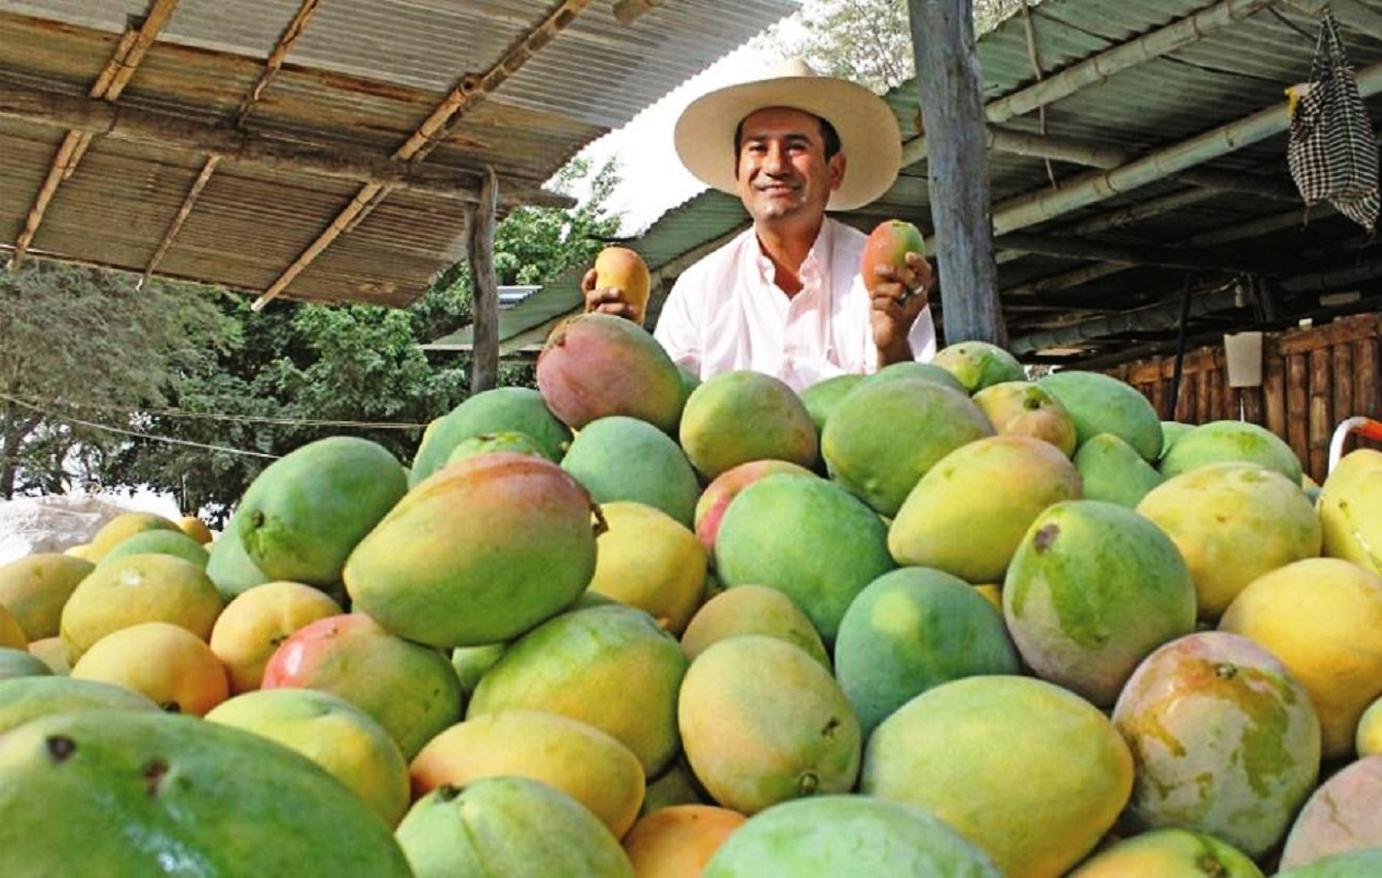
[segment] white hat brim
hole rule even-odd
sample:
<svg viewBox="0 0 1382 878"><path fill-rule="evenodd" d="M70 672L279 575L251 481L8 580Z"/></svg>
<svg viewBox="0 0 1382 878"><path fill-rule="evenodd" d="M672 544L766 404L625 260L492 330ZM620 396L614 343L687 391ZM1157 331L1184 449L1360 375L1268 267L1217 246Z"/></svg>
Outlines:
<svg viewBox="0 0 1382 878"><path fill-rule="evenodd" d="M785 107L802 110L828 120L839 134L842 152L848 159L842 186L833 193L826 209L845 210L861 207L877 199L891 187L900 170L902 151L900 126L887 103L868 89L846 80L808 76L788 76L729 86L699 97L686 108L675 126L674 141L679 157L691 173L711 187L736 196L734 136L740 121L755 111L770 107Z"/></svg>

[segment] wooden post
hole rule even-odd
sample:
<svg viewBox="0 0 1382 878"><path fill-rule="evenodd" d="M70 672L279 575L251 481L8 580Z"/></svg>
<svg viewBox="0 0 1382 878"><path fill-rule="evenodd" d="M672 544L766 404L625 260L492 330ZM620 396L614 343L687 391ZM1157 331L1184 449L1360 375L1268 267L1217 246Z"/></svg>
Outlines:
<svg viewBox="0 0 1382 878"><path fill-rule="evenodd" d="M947 344L976 339L1006 346L1007 337L997 290L986 148L987 135L980 74L974 40L972 6L969 0L909 0L910 19L923 119L928 145L928 174L932 219L936 234L945 337Z"/></svg>
<svg viewBox="0 0 1382 878"><path fill-rule="evenodd" d="M481 189L479 203L468 211L467 236L473 306L473 353L471 393L475 394L496 387L498 367L498 285L494 264L494 245L497 181L493 169L487 167Z"/></svg>

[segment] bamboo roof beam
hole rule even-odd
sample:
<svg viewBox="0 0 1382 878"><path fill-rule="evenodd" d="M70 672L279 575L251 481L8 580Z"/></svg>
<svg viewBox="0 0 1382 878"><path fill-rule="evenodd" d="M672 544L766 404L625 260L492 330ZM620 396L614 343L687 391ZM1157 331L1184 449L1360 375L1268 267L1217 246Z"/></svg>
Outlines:
<svg viewBox="0 0 1382 878"><path fill-rule="evenodd" d="M485 73L466 75L418 128L393 154L393 159L420 162L451 134L453 122L470 107L483 100L571 23L589 4L591 0L560 0L544 18L529 30ZM350 202L327 227L280 275L252 304L253 311L259 311L275 298L341 234L358 224L388 193L390 187L373 183L364 185Z"/></svg>
<svg viewBox="0 0 1382 878"><path fill-rule="evenodd" d="M998 124L1063 99L1085 87L1102 81L1119 72L1183 48L1216 31L1247 18L1276 0L1226 0L1123 44L1113 47L1009 95L985 104L985 113L989 123ZM922 135L903 144L903 168L923 159L927 156L926 138Z"/></svg>
<svg viewBox="0 0 1382 878"><path fill-rule="evenodd" d="M1290 119L1279 102L1247 116L1178 143L1158 149L1112 170L1092 172L1066 181L1059 190L1037 192L1011 199L993 208L994 233L999 235L1058 217L1075 210L1169 177L1285 131ZM1357 77L1360 92L1365 98L1382 91L1382 61L1359 71Z"/></svg>
<svg viewBox="0 0 1382 878"><path fill-rule="evenodd" d="M412 163L382 157L372 149L296 138L291 140L276 139L190 117L187 108L170 109L165 105L156 110L124 103L118 105L46 89L26 81L0 76L0 116L169 149L190 151L269 170L312 175L414 191L474 203L478 201L483 171ZM535 203L566 206L572 202L568 198L543 192L535 183L504 176L499 182L504 204Z"/></svg>
<svg viewBox="0 0 1382 878"><path fill-rule="evenodd" d="M293 45L301 35L322 0L301 0L300 6L273 46L255 83L246 94L237 112L235 124L237 128L242 128L252 109L280 69ZM220 155L209 155L148 263L143 274L143 281L147 281L156 270L173 243L222 159Z"/></svg>
<svg viewBox="0 0 1382 878"><path fill-rule="evenodd" d="M179 0L153 0L148 12L140 26L127 31L118 43L115 51L98 76L89 93L92 98L117 101L149 48L166 25L177 6ZM25 219L24 227L15 241L9 265L11 271L19 268L36 235L48 208L62 181L71 177L89 145L90 135L78 132L68 132L53 158L45 178Z"/></svg>
<svg viewBox="0 0 1382 878"><path fill-rule="evenodd" d="M1040 254L1124 263L1130 266L1154 266L1195 270L1215 270L1251 273L1270 276L1281 273L1281 267L1278 263L1237 253L1222 253L1182 246L1168 247L1144 244L1129 245L1101 243L1070 237L1056 237L1016 233L998 239L999 246L1008 249Z"/></svg>

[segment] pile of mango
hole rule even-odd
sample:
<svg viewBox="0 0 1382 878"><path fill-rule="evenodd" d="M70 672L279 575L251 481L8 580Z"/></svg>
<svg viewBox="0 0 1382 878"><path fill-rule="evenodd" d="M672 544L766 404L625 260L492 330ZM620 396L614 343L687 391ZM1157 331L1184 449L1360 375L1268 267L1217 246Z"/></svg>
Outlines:
<svg viewBox="0 0 1382 878"><path fill-rule="evenodd" d="M1064 370L1032 382L1005 351L973 341L867 376L837 376L797 394L771 376L735 371L697 383L633 321L588 314L557 328L537 364L538 389L503 388L476 395L431 424L409 469L371 441L343 436L310 444L273 463L253 483L214 542L199 523L125 514L67 553L32 555L0 569L0 869L7 877L112 874L601 878L882 878L1180 878L1362 878L1382 870L1382 452L1356 449L1317 487L1285 443L1251 423L1165 424L1137 391L1102 374Z"/></svg>

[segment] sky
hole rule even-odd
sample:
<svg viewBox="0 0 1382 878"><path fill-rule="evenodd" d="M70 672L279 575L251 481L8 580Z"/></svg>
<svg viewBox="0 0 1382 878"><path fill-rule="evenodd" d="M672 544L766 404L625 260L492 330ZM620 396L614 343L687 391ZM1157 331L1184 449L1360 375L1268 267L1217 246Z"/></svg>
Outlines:
<svg viewBox="0 0 1382 878"><path fill-rule="evenodd" d="M673 129L680 114L694 99L720 87L754 79L782 60L779 54L754 45L749 41L638 114L626 125L589 144L579 155L591 162L592 169L599 169L610 157L618 158L620 183L610 199L610 210L623 213L622 234L631 237L641 232L663 213L707 188L682 166L676 154L673 142ZM583 199L589 191L579 188L572 194ZM788 34L795 21L789 19Z"/></svg>

